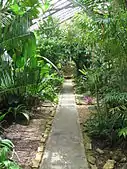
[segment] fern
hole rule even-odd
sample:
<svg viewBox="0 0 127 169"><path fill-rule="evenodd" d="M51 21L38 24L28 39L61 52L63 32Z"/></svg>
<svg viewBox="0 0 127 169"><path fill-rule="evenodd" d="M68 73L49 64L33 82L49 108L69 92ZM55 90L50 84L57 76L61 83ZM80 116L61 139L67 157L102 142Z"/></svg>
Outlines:
<svg viewBox="0 0 127 169"><path fill-rule="evenodd" d="M124 103L122 104L127 103L127 93L125 92L126 93L114 92L110 92L112 93L107 93L104 98L104 99L106 103Z"/></svg>
<svg viewBox="0 0 127 169"><path fill-rule="evenodd" d="M120 129L118 134L119 136L120 137L124 137L125 140L127 137L127 127Z"/></svg>

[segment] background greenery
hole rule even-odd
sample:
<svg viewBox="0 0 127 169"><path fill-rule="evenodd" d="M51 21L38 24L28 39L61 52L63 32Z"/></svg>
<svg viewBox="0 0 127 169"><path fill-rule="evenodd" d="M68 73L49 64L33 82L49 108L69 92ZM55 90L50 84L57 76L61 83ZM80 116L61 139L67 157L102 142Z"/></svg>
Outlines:
<svg viewBox="0 0 127 169"><path fill-rule="evenodd" d="M39 29L35 31L31 31L32 21L33 19L37 18L40 11L45 12L49 7L49 1L45 1L45 5L40 4L39 0L29 0L16 2L16 0L10 0L5 3L0 2L0 78L0 115L1 131L2 133L3 120L7 120L10 125L13 121L20 122L23 117L28 123L30 114L29 112L31 105L37 104L38 100L46 100L57 101L57 94L63 81L62 71L65 67L64 66L71 62L75 65L75 81L78 86L78 92L82 93L86 92L95 97L97 102L96 111L87 122L84 128L86 129L91 137L107 141L109 145L126 140L127 132L127 59L127 3L123 0L110 0L106 1L94 0L77 0L82 9L80 13L74 16L70 23L60 25L58 20L51 17L51 16L39 24ZM12 143L1 140L1 152L6 151L0 155L0 164L3 168L7 168L6 164L10 165L10 161L4 162L9 159L7 155L8 151L12 150ZM11 167L13 169L18 167L16 163L15 166ZM4 142L5 148L2 147Z"/></svg>

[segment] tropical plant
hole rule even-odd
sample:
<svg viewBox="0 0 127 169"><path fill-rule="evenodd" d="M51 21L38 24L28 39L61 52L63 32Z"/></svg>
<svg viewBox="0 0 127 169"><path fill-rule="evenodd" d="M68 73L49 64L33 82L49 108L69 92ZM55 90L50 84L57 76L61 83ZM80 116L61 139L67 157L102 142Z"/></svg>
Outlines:
<svg viewBox="0 0 127 169"><path fill-rule="evenodd" d="M49 60L57 66L63 63L63 58L65 59L66 57L64 47L63 36L64 36L60 27L58 23L59 23L55 18L54 20L51 16L49 17L41 23L40 24L38 32L37 30L38 47L38 52L40 56L48 58Z"/></svg>
<svg viewBox="0 0 127 169"><path fill-rule="evenodd" d="M16 117L22 104L26 105L30 97L31 98L35 99L38 97L43 98L47 96L43 93L46 93L47 89L47 85L49 85L49 89L52 93L51 99L53 100L53 98L55 91L53 85L50 90L50 81L52 74L53 67L58 70L52 62L43 57L38 56L36 50L36 38L34 33L30 29L32 24L32 20L37 17L39 12L39 8L43 7L43 11L47 10L49 5L48 0L42 5L39 0L30 1L28 0L24 2L20 0L18 4L16 1L9 1L5 3L1 2L1 13L3 12L4 17L7 19L5 23L2 19L0 30L1 37L0 44L0 103L0 109L3 113L1 118L8 112L7 114L10 114L10 111Z"/></svg>
<svg viewBox="0 0 127 169"><path fill-rule="evenodd" d="M112 142L111 140L118 140L120 136L126 138L126 125L127 127L126 118L126 113L127 101L126 97L127 89L127 81L126 77L127 67L127 58L126 60L127 52L127 30L125 25L127 24L126 19L127 14L126 9L126 2L121 0L122 1L96 1L80 0L78 1L83 10L83 11L74 18L72 24L73 30L71 33L71 28L67 35L69 35L67 40L71 41L70 46L74 45L72 50L78 47L78 51L83 50L83 52L87 51L89 57L88 58L87 63L81 62L84 64L79 67L77 65L77 69L81 72L78 75L78 79L82 79L80 83L83 93L83 84L85 91L87 85L87 90L96 97L97 103L97 112L88 122L87 129L91 136L106 138ZM78 52L74 52L74 58L81 60L78 63L84 59L79 57ZM84 56L87 56L86 53Z"/></svg>
<svg viewBox="0 0 127 169"><path fill-rule="evenodd" d="M40 55L38 55L37 47L37 37L35 32L31 28L35 19L37 18L40 11L45 12L49 7L49 0L46 0L44 4L39 0L28 0L24 1L20 0L18 2L14 0L7 1L0 1L0 37L1 35L0 44L0 125L3 125L3 120L13 120L21 123L23 119L28 125L29 119L29 114L30 114L28 110L31 105L33 106L34 101L37 99L49 99L53 101L56 100L56 93L60 91L58 89L63 81L63 79L58 69L52 61L51 57L48 59L47 53ZM10 157L12 153L14 146L11 141L0 139L0 168L3 169L7 168L10 169L18 169L20 168ZM47 42L45 37L45 40L43 44L44 51L46 47L46 43L50 43L49 44L48 48L52 49L51 45L53 45L52 55L57 56L62 55L60 51L58 53L59 43L62 47L62 43L61 39L57 44L55 44L57 40L53 37L61 33L58 28L51 32L52 28L47 29L49 25L43 24L40 32L43 37L50 32L50 36L55 40L48 39L50 40ZM52 20L50 22L46 22L53 24ZM55 63L57 62L58 57Z"/></svg>
<svg viewBox="0 0 127 169"><path fill-rule="evenodd" d="M20 169L20 168L17 164L17 163L13 161L12 157L12 153L14 153L13 150L14 152L14 147L13 143L9 140L5 139L0 139L0 168L3 169Z"/></svg>
<svg viewBox="0 0 127 169"><path fill-rule="evenodd" d="M105 144L107 144L111 146L119 141L119 137L120 137L124 136L122 137L126 138L126 134L127 118L126 111L123 109L119 109L119 107L115 107L117 108L112 109L108 112L107 113L105 109L99 112L100 113L96 113L92 115L91 114L90 120L89 118L87 122L84 126L86 127L83 129L87 130L88 134L92 137L98 139L102 139L108 142Z"/></svg>

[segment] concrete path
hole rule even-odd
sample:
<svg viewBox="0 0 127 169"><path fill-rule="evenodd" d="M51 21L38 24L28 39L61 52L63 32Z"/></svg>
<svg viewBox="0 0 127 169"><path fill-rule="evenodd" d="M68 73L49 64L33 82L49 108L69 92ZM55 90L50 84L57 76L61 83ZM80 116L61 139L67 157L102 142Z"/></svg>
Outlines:
<svg viewBox="0 0 127 169"><path fill-rule="evenodd" d="M72 81L70 80L65 80L62 93L60 97L60 101L54 121L51 133L49 137L44 155L41 165L40 169L88 169L88 167L86 159L84 147L82 141L82 137L80 129L80 125L78 119L78 114L76 109L75 98L74 94L73 93Z"/></svg>

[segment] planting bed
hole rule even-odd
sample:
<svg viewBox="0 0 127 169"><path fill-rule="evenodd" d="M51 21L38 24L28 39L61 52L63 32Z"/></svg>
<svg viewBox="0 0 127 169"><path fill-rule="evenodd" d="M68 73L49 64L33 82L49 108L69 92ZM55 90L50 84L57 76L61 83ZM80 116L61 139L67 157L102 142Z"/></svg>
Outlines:
<svg viewBox="0 0 127 169"><path fill-rule="evenodd" d="M125 146L124 149L119 146L115 145L112 148L107 145L106 147L106 142L103 140L97 140L95 139L91 140L90 137L88 137L87 133L82 129L84 129L83 125L89 116L92 112L88 108L94 105L83 105L79 104L81 105L77 105L78 113L79 111L80 122L83 133L83 137L85 149L87 157L87 161L88 159L90 169L127 169L127 149Z"/></svg>
<svg viewBox="0 0 127 169"><path fill-rule="evenodd" d="M56 106L51 103L47 102L49 103L42 103L39 105L33 108L32 113L32 120L31 118L30 123L28 126L24 126L19 124L14 124L7 128L4 133L4 137L11 140L14 143L15 147L14 159L19 163L22 169L28 169L32 167L34 168L38 168L44 149L46 140L51 127L52 121L56 107Z"/></svg>

